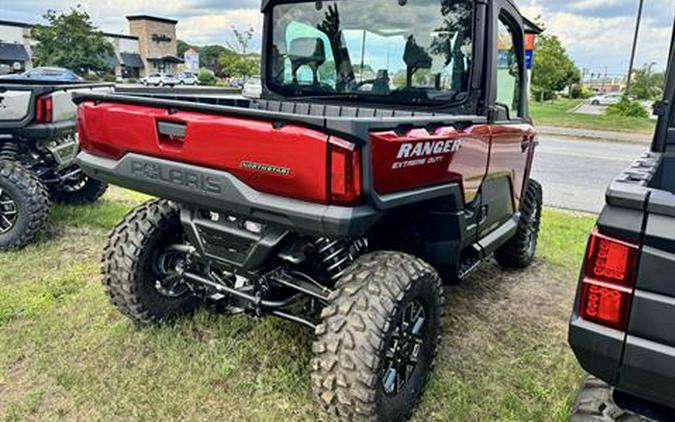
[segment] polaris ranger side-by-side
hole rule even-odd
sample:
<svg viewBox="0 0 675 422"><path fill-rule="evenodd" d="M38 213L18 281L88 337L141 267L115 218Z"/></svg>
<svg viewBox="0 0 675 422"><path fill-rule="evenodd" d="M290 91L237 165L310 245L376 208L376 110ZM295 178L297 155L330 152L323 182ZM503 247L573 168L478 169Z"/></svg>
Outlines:
<svg viewBox="0 0 675 422"><path fill-rule="evenodd" d="M510 0L369 0L309 1L267 0L261 5L265 18L263 41L263 99L237 100L154 95L79 94L80 164L90 176L160 197L133 210L113 231L103 257L103 284L114 305L138 324L152 324L194 311L201 303L216 302L226 309L261 316L272 315L309 326L317 332L310 372L315 396L324 409L340 419L393 421L407 419L421 394L437 349L443 300L441 276L450 283L465 279L481 261L493 256L505 267L526 268L535 256L541 213L542 187L529 177L535 144L535 132L528 117L523 18Z"/></svg>
<svg viewBox="0 0 675 422"><path fill-rule="evenodd" d="M112 92L112 85L40 81L3 79L0 82L0 250L19 248L28 244L37 236L48 219L51 201L79 204L96 201L106 190L106 184L90 178L81 172L74 160L79 152L75 124L77 107L72 101L72 93L77 92Z"/></svg>
<svg viewBox="0 0 675 422"><path fill-rule="evenodd" d="M659 117L655 137L650 151L612 182L607 192L606 203L589 242L570 325L569 342L582 367L592 375L584 382L573 411L572 421L623 421L652 419L662 421L675 421L675 32L670 54L665 97L654 108Z"/></svg>

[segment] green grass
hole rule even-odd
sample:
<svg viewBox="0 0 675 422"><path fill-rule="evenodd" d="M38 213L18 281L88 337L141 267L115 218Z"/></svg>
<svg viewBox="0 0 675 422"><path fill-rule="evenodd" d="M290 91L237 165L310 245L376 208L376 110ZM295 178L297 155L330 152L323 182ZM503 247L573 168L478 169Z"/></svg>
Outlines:
<svg viewBox="0 0 675 422"><path fill-rule="evenodd" d="M532 100L530 102L530 113L533 118L536 125L586 129L650 134L654 132L655 128L655 122L649 119L599 115L600 116L571 113L570 110L579 105L582 100L559 99L554 101L542 103Z"/></svg>
<svg viewBox="0 0 675 422"><path fill-rule="evenodd" d="M110 305L100 286L99 256L108 231L139 198L116 189L94 208L57 207L51 227L38 243L20 252L0 254L0 420L207 420L298 421L324 419L313 406L307 366L311 356L312 333L302 327L275 319L256 321L245 316L223 317L204 310L193 318L153 329L137 329ZM415 416L415 420L480 421L565 421L581 374L566 343L566 324L574 291L575 275L593 219L548 209L544 215L539 262L529 271L503 271L487 263L465 284L449 288L447 310L443 323L445 335L432 381Z"/></svg>

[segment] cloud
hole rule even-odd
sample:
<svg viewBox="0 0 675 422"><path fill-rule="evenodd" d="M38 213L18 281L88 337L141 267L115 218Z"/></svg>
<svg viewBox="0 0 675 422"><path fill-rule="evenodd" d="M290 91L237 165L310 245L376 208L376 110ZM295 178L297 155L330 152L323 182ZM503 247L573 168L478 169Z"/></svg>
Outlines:
<svg viewBox="0 0 675 422"><path fill-rule="evenodd" d="M627 72L628 64L633 40L638 3L634 0L571 0L564 2L556 0L524 0L522 8L524 14L529 17L541 16L547 27L547 33L558 35L570 54L580 67L595 73L604 73L607 66L607 73L619 74ZM656 62L659 67L665 68L671 37L675 8L672 0L646 0L636 59L637 64Z"/></svg>
<svg viewBox="0 0 675 422"><path fill-rule="evenodd" d="M49 8L64 10L81 3L91 15L96 25L109 32L126 33L128 25L124 16L131 14L149 14L179 19L178 33L180 38L192 43L226 43L232 41L231 26L242 28L252 26L259 31L254 43L259 46L262 17L259 12L260 0L27 0L15 1L1 0L9 5L3 5L2 19L41 22L40 15ZM550 33L558 35L578 65L600 73L607 65L609 73L623 73L627 68L637 9L637 0L519 0L518 3L525 15L531 18L541 15ZM638 64L654 61L661 67L665 67L673 22L674 5L672 0L646 0L637 59ZM363 4L365 0L351 0Z"/></svg>

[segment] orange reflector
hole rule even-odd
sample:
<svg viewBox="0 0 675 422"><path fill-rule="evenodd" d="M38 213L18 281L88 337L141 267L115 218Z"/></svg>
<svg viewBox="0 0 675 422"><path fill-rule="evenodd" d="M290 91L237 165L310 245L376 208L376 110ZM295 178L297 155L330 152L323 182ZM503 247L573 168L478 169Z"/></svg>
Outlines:
<svg viewBox="0 0 675 422"><path fill-rule="evenodd" d="M615 286L587 279L582 282L580 304L580 316L585 319L591 321L622 331L626 331L628 323L632 293L631 289L624 287Z"/></svg>

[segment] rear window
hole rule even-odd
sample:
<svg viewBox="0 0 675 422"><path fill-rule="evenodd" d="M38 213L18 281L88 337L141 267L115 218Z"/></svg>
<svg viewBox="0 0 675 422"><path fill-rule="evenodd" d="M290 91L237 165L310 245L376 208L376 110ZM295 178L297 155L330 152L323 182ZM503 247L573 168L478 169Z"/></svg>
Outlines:
<svg viewBox="0 0 675 422"><path fill-rule="evenodd" d="M468 91L473 52L473 0L343 0L303 2L276 5L272 13L272 42L268 78L271 89L288 96L350 94L399 103L440 102L447 104L463 101Z"/></svg>

